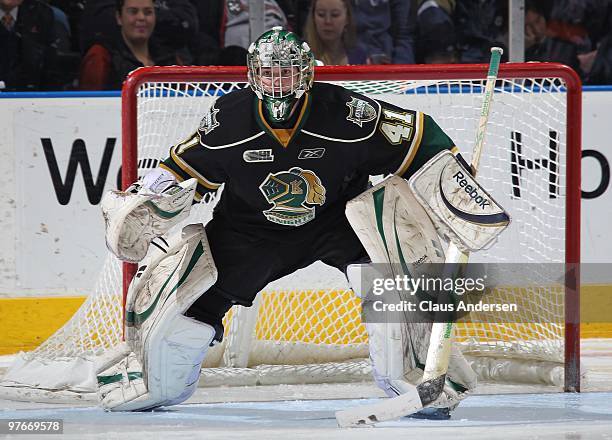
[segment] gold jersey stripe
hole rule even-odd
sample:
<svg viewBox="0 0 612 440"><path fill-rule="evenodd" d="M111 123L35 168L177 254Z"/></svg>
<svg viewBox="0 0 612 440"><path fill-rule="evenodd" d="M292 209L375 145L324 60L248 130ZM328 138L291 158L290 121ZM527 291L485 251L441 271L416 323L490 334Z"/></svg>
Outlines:
<svg viewBox="0 0 612 440"><path fill-rule="evenodd" d="M407 171L417 153L420 146L424 129L424 114L421 112L416 112L416 132L411 144L403 161L398 170L394 174L401 176Z"/></svg>
<svg viewBox="0 0 612 440"><path fill-rule="evenodd" d="M207 179L203 176L181 159L179 155L175 153L175 147L170 150L172 161L180 168L191 177L196 178L199 184L209 189L214 190L218 189L221 185L220 183L216 183L211 181Z"/></svg>
<svg viewBox="0 0 612 440"><path fill-rule="evenodd" d="M177 144L175 148L177 152L177 154L181 154L188 150L189 149L200 144L198 136L193 135L195 136L192 136L188 139L178 144Z"/></svg>

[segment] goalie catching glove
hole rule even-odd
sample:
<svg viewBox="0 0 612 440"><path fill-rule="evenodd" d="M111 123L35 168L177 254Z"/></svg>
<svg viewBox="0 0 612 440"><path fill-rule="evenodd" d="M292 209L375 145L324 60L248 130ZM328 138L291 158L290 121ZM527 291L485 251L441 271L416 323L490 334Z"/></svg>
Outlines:
<svg viewBox="0 0 612 440"><path fill-rule="evenodd" d="M101 405L107 410L120 411L130 411L143 410L180 403L190 397L197 387L201 365L208 348L215 338L215 329L209 325L184 316L185 311L216 282L217 272L211 255L203 224L190 225L160 241L159 247L152 246L129 287L125 309L125 343L110 350L97 361L98 394Z"/></svg>
<svg viewBox="0 0 612 440"><path fill-rule="evenodd" d="M125 191L108 191L102 199L101 205L106 229L106 243L109 250L121 260L129 262L138 262L144 258L152 240L164 234L189 215L197 183L196 179L192 179L176 184L174 178L169 172L159 168L146 175L142 182L136 182Z"/></svg>

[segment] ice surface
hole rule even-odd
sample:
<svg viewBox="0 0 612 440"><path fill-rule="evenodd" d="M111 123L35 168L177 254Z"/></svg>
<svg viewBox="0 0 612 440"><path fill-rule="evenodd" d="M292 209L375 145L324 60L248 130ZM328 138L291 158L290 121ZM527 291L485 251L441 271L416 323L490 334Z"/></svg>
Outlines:
<svg viewBox="0 0 612 440"><path fill-rule="evenodd" d="M551 439L575 440L612 439L612 340L598 340L582 344L582 359L587 373L582 394L560 393L555 387L481 384L474 395L462 402L450 421L432 421L408 419L382 423L373 428L341 429L336 426L334 411L372 402L383 394L371 383L202 388L186 403L161 411L142 413L107 413L87 402L76 404L53 404L0 400L0 419L64 419L64 433L60 438L77 439L125 439L168 440L181 438L247 440L290 439L410 440ZM19 434L8 438L22 439L31 438L53 439L60 437L48 434L35 436Z"/></svg>
<svg viewBox="0 0 612 440"><path fill-rule="evenodd" d="M573 394L561 393L539 394L484 395L473 396L465 400L449 421L430 421L406 419L383 423L374 428L342 429L336 427L334 411L352 406L369 403L375 399L313 400L195 404L179 405L166 410L144 413L107 413L96 407L77 408L30 404L30 409L14 409L14 402L0 401L0 419L47 418L64 419L64 438L100 439L104 438L143 439L203 438L208 439L338 439L428 439L568 439L612 439L612 392ZM29 438L22 434L17 438Z"/></svg>

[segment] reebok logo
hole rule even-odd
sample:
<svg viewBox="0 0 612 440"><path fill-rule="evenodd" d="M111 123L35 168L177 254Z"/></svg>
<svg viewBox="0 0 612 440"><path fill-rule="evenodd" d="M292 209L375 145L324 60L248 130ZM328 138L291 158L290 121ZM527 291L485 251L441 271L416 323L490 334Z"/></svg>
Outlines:
<svg viewBox="0 0 612 440"><path fill-rule="evenodd" d="M462 171L458 171L453 177L457 182L460 187L470 196L470 198L484 210L486 206L490 206L491 204L489 200L479 194L477 188L469 184L469 183Z"/></svg>
<svg viewBox="0 0 612 440"><path fill-rule="evenodd" d="M314 148L310 149L304 148L306 149L303 149L299 152L298 159L317 159L322 158L325 152L325 148Z"/></svg>

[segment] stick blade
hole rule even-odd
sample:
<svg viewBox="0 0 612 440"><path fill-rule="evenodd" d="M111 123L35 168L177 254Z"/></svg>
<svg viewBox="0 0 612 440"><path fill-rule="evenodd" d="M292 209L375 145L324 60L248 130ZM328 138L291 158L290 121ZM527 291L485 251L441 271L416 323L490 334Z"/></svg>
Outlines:
<svg viewBox="0 0 612 440"><path fill-rule="evenodd" d="M343 410L336 412L336 419L339 427L345 428L352 427L363 427L370 426L376 423L386 421L393 420L416 412L423 408L419 394L416 388L396 397L388 398L374 404L364 405Z"/></svg>

